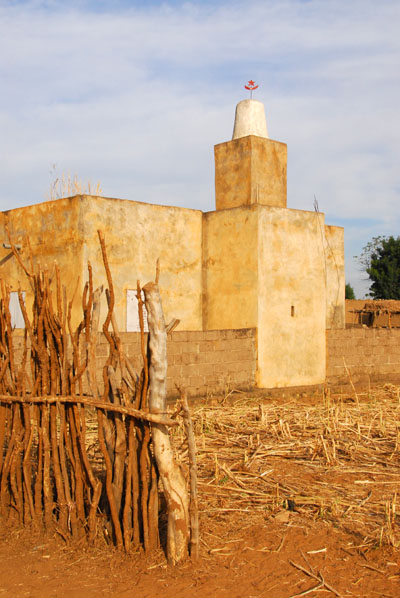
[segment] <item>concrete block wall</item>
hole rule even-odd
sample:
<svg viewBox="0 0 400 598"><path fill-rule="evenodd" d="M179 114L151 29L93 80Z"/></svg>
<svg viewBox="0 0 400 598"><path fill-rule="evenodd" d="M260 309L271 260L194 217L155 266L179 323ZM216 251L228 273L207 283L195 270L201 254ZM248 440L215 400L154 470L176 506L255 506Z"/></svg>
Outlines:
<svg viewBox="0 0 400 598"><path fill-rule="evenodd" d="M233 389L249 389L255 387L256 359L256 328L251 328L231 330L191 331L175 331L170 334L167 342L168 364L167 393L169 397L177 396L176 384L186 389L189 396L203 396L210 392L227 392ZM140 333L120 333L124 350L138 373L142 366L140 342ZM102 367L108 355L108 344L103 334L99 334L96 352L97 356L97 369L98 379L101 380Z"/></svg>
<svg viewBox="0 0 400 598"><path fill-rule="evenodd" d="M350 328L349 329L327 330L327 383L331 385L350 384L350 378L354 384L378 383L383 382L400 383L400 328Z"/></svg>

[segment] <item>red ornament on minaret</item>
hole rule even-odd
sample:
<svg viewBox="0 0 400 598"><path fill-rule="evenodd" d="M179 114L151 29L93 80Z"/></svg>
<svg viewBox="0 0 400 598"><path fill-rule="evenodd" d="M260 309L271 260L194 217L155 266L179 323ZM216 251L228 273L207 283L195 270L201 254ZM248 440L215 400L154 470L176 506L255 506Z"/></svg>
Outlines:
<svg viewBox="0 0 400 598"><path fill-rule="evenodd" d="M246 90L249 90L250 92L250 99L252 99L252 94L253 90L257 89L259 86L255 84L256 83L252 80L249 80L247 85L244 86Z"/></svg>

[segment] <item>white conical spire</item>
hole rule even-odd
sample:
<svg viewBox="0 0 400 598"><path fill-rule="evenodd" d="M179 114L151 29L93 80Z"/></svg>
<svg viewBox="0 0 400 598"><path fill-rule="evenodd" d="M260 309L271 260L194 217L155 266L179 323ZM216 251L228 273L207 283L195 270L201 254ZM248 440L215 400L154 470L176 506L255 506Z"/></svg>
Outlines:
<svg viewBox="0 0 400 598"><path fill-rule="evenodd" d="M263 103L257 100L247 99L240 102L236 105L235 121L232 140L250 135L260 136L258 137L268 138L268 134L264 107Z"/></svg>

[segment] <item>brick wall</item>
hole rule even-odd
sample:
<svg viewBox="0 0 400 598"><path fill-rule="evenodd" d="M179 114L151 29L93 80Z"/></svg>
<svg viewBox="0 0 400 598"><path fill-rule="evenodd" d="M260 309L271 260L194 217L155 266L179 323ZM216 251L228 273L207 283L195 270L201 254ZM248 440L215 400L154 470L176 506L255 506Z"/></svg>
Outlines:
<svg viewBox="0 0 400 598"><path fill-rule="evenodd" d="M168 337L167 347L168 357L168 369L167 390L170 397L177 395L175 384L180 385L186 389L189 396L205 395L209 392L223 392L233 389L249 389L255 386L256 356L256 328L248 329L203 331L174 331ZM121 340L125 350L136 370L140 372L142 365L139 333L121 333ZM108 344L103 335L99 334L97 349L97 367L99 380L101 378L101 369L108 354Z"/></svg>
<svg viewBox="0 0 400 598"><path fill-rule="evenodd" d="M349 384L351 378L354 384L359 384L371 382L385 382L400 383L400 329L376 328L351 328L338 330L327 330L327 382L332 385L341 384ZM346 364L349 374L346 371Z"/></svg>

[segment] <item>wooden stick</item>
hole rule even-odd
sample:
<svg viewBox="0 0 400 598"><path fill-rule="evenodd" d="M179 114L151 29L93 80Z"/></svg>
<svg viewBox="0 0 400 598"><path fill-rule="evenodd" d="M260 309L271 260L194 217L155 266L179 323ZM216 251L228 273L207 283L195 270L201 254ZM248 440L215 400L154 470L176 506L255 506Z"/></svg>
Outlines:
<svg viewBox="0 0 400 598"><path fill-rule="evenodd" d="M141 420L161 424L167 426L177 426L178 422L170 418L157 413L152 413L139 410L129 406L124 406L107 403L101 400L95 400L78 395L62 396L37 396L33 397L29 395L24 397L4 395L0 395L0 403L16 403L37 404L48 403L46 404L57 403L64 403L81 404L98 409L119 413L134 417Z"/></svg>
<svg viewBox="0 0 400 598"><path fill-rule="evenodd" d="M112 485L112 464L106 446L104 438L103 421L103 414L101 409L97 409L98 427L98 435L100 448L104 458L106 466L106 490L109 503L112 521L116 540L118 550L123 548L123 538L114 496Z"/></svg>
<svg viewBox="0 0 400 598"><path fill-rule="evenodd" d="M317 576L312 573L306 569L290 560L289 559L289 563L294 567L301 571L310 577L317 581L322 585L329 591L333 593L340 598L341 594L338 592L331 586L325 581L320 572L318 576Z"/></svg>
<svg viewBox="0 0 400 598"><path fill-rule="evenodd" d="M163 486L168 509L168 523L167 556L169 562L173 564L180 562L187 557L189 533L189 516L188 512L189 502L185 479L180 468L175 460L167 428L161 424L154 424L152 428L154 453ZM150 381L149 390L149 407L151 412L165 412L166 408L167 349L167 336L158 286L154 283L148 283L143 288L148 316L150 360L149 377Z"/></svg>
<svg viewBox="0 0 400 598"><path fill-rule="evenodd" d="M193 560L198 560L199 556L199 527L198 504L197 468L196 459L196 445L192 421L189 409L186 392L184 389L178 388L180 394L183 414L183 418L187 439L189 460L190 482L190 503L189 507L190 519L190 529L191 533L190 540L190 554Z"/></svg>

